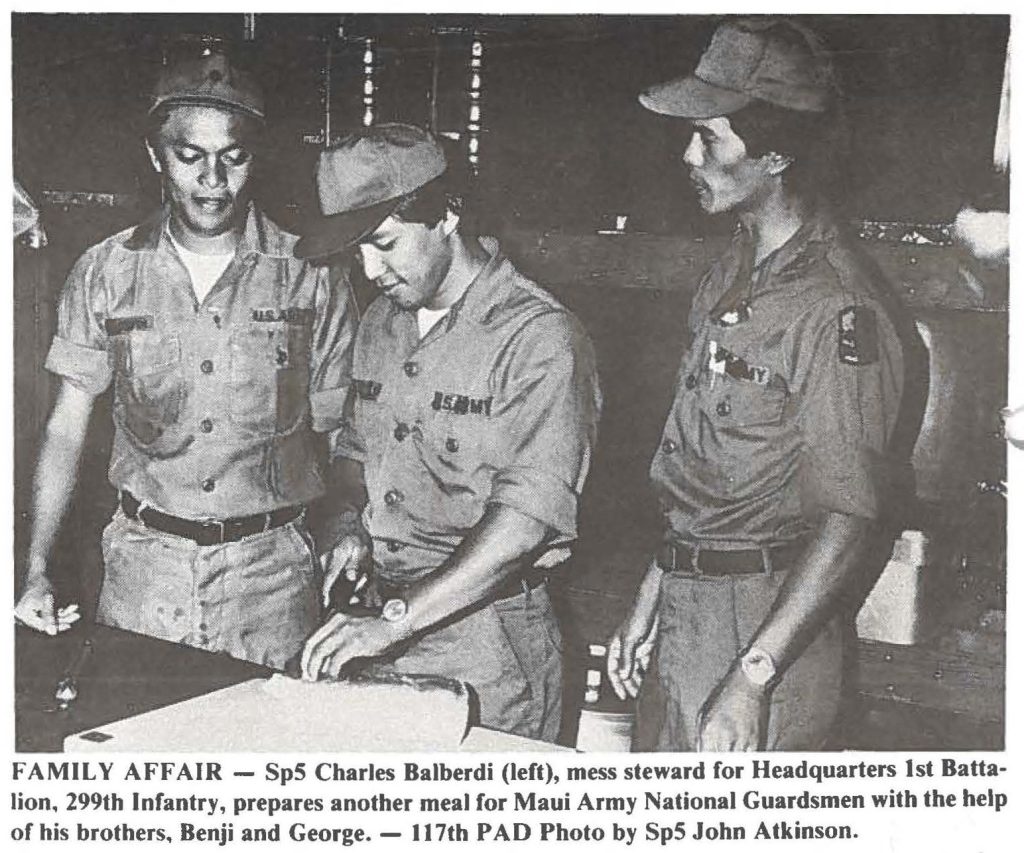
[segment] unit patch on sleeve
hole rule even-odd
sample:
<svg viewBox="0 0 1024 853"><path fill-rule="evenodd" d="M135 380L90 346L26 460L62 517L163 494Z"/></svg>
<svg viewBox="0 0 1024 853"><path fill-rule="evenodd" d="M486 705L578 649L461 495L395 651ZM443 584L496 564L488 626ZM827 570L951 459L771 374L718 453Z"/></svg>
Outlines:
<svg viewBox="0 0 1024 853"><path fill-rule="evenodd" d="M863 306L849 306L838 313L838 356L841 363L857 366L870 365L878 360L878 335L876 314L873 309Z"/></svg>

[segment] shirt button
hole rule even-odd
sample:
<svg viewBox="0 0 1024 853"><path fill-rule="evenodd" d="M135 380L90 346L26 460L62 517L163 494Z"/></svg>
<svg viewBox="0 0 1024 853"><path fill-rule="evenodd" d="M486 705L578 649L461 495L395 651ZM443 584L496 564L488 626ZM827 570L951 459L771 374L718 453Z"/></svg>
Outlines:
<svg viewBox="0 0 1024 853"><path fill-rule="evenodd" d="M218 329L221 327L221 322L222 322L220 314L214 314L212 318L215 325Z"/></svg>
<svg viewBox="0 0 1024 853"><path fill-rule="evenodd" d="M677 449L678 446L676 442L671 439L666 438L663 442L662 447L663 453L669 454L674 453Z"/></svg>
<svg viewBox="0 0 1024 853"><path fill-rule="evenodd" d="M697 381L696 377L692 373L686 377L685 382L685 388L691 391L695 389L697 385Z"/></svg>
<svg viewBox="0 0 1024 853"><path fill-rule="evenodd" d="M215 488L215 480L211 478L207 478L201 483L202 489L206 492L212 492Z"/></svg>
<svg viewBox="0 0 1024 853"><path fill-rule="evenodd" d="M400 423L395 427L394 434L394 438L401 443L409 434L410 430L407 424Z"/></svg>
<svg viewBox="0 0 1024 853"><path fill-rule="evenodd" d="M417 362L408 361L404 364L403 368L406 375L411 378L417 376L420 371L420 367Z"/></svg>
<svg viewBox="0 0 1024 853"><path fill-rule="evenodd" d="M448 437L445 446L447 451L453 453L457 452L459 449L459 443L456 438Z"/></svg>
<svg viewBox="0 0 1024 853"><path fill-rule="evenodd" d="M206 374L212 373L214 369L214 365L212 361L208 359L201 361L200 367L201 371Z"/></svg>
<svg viewBox="0 0 1024 853"><path fill-rule="evenodd" d="M717 413L721 416L728 416L731 412L731 403L727 400L719 402L716 408Z"/></svg>
<svg viewBox="0 0 1024 853"><path fill-rule="evenodd" d="M199 628L199 630L205 633L207 631L208 627L206 623L200 623Z"/></svg>
<svg viewBox="0 0 1024 853"><path fill-rule="evenodd" d="M208 433L212 432L213 428L213 423L211 419L207 418L202 420L200 424L200 428L204 433Z"/></svg>
<svg viewBox="0 0 1024 853"><path fill-rule="evenodd" d="M387 492L384 496L385 504L390 507L395 505L404 500L404 495L398 490L394 489Z"/></svg>

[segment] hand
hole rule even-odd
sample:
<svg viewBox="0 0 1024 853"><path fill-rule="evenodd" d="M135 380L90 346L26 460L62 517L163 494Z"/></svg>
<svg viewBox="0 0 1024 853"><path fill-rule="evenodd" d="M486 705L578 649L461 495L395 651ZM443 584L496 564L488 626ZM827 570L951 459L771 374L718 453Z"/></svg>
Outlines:
<svg viewBox="0 0 1024 853"><path fill-rule="evenodd" d="M545 569L549 570L554 568L569 559L572 553L570 547L556 547L545 552L538 558L534 564L535 568Z"/></svg>
<svg viewBox="0 0 1024 853"><path fill-rule="evenodd" d="M28 581L19 600L16 604L14 613L16 621L33 629L51 635L55 635L69 629L80 618L79 605L75 602L56 610L52 583L44 576Z"/></svg>
<svg viewBox="0 0 1024 853"><path fill-rule="evenodd" d="M609 641L607 667L609 682L618 697L623 700L628 696L634 699L638 696L643 677L649 665L660 622L656 613L648 626L634 624L632 615L623 623Z"/></svg>
<svg viewBox="0 0 1024 853"><path fill-rule="evenodd" d="M350 533L342 538L328 551L321 558L324 575L322 591L322 600L325 607L329 605L331 590L343 571L347 580L354 583L359 578L360 568L370 554L370 550L364 538Z"/></svg>
<svg viewBox="0 0 1024 853"><path fill-rule="evenodd" d="M610 639L607 662L607 673L611 686L621 700L628 696L634 698L638 695L644 672L649 662L658 630L658 616L657 611L660 594L661 571L652 563L642 582L630 613Z"/></svg>
<svg viewBox="0 0 1024 853"><path fill-rule="evenodd" d="M705 702L698 716L697 751L712 752L745 751L756 751L763 748L763 742L766 734L769 706L769 690L765 687L753 684L736 664L716 687Z"/></svg>
<svg viewBox="0 0 1024 853"><path fill-rule="evenodd" d="M388 623L378 617L351 616L343 613L337 613L329 618L306 642L301 655L301 675L304 680L315 681L321 678L338 678L342 668L353 659L378 656L397 641Z"/></svg>

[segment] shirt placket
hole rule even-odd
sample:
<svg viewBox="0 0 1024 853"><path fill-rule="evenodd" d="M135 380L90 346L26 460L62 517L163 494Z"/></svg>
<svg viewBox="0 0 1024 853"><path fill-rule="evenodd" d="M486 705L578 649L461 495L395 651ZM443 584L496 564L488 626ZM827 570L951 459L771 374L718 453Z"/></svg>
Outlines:
<svg viewBox="0 0 1024 853"><path fill-rule="evenodd" d="M379 508L378 523L385 534L382 542L389 553L388 563L401 559L394 556L403 550L409 518L406 504L421 466L417 444L422 438L421 422L429 390L430 377L436 352L425 338L411 347L399 347L400 354L384 373L382 380L386 393L387 414L385 444L377 465L376 482L372 485ZM428 337L433 341L436 328Z"/></svg>

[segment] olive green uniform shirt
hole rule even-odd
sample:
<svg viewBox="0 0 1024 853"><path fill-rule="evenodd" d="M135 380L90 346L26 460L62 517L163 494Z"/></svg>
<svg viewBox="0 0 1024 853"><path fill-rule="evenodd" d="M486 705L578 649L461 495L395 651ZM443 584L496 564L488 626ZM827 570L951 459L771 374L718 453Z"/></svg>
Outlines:
<svg viewBox="0 0 1024 853"><path fill-rule="evenodd" d="M650 473L664 512L669 537L719 550L741 549L787 542L807 532L821 513L831 511L873 519L883 512L888 470L886 454L899 409L903 382L903 357L895 326L891 295L870 262L848 245L830 219L814 214L786 244L754 268L750 235L738 232L728 252L704 275L689 316L693 342L681 365L676 394Z"/></svg>
<svg viewBox="0 0 1024 853"><path fill-rule="evenodd" d="M109 473L112 485L165 512L187 518L231 518L309 502L324 491L312 432L331 432L341 424L349 382L356 317L346 280L332 281L333 273L292 257L294 238L251 206L235 256L201 304L197 303L188 273L169 239L166 211L87 250L69 273L59 308L57 330L45 366L92 395L100 394L113 382L115 430Z"/></svg>
<svg viewBox="0 0 1024 853"><path fill-rule="evenodd" d="M502 504L538 520L556 532L556 543L576 539L577 502L588 470L600 406L594 351L582 325L553 297L517 272L486 237L483 245L494 254L457 304L421 340L414 311L404 310L382 295L369 307L359 329L354 352L352 421L337 443L336 452L363 463L368 496L363 522L374 541L374 555L380 577L395 582L414 582L442 564L477 523L490 503Z"/></svg>

